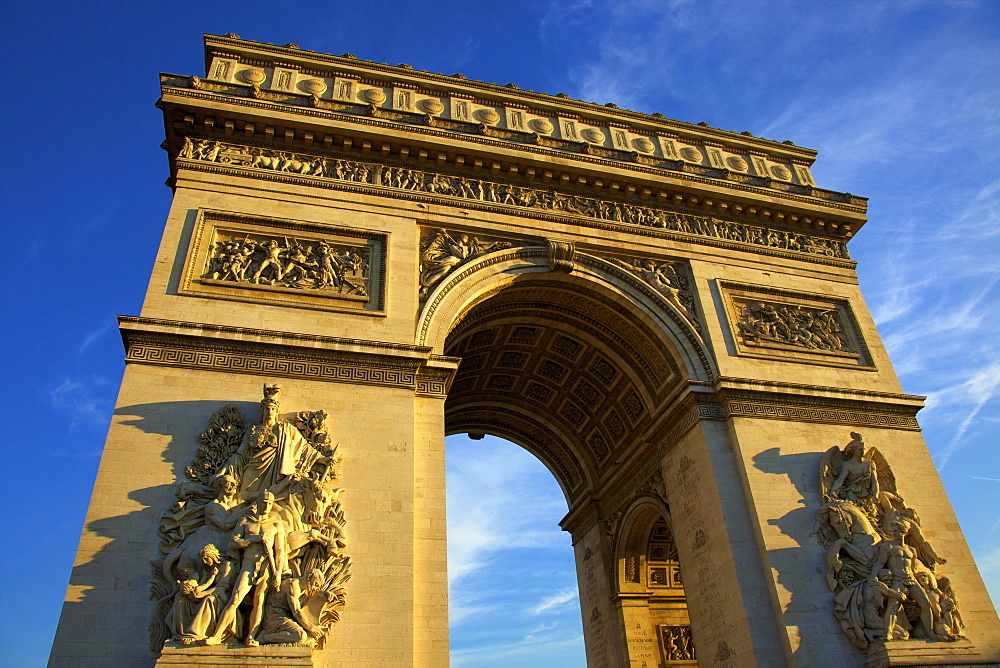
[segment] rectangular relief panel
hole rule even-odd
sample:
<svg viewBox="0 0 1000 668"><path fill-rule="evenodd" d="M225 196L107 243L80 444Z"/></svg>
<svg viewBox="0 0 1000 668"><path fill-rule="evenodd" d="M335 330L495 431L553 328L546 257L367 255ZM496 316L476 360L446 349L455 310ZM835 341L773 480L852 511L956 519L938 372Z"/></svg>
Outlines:
<svg viewBox="0 0 1000 668"><path fill-rule="evenodd" d="M188 250L179 293L192 296L367 315L385 315L384 305L387 234L363 230L210 210L199 210Z"/></svg>
<svg viewBox="0 0 1000 668"><path fill-rule="evenodd" d="M787 291L769 287L718 281L738 356L784 361L871 370L875 369L872 359L848 300L829 296Z"/></svg>

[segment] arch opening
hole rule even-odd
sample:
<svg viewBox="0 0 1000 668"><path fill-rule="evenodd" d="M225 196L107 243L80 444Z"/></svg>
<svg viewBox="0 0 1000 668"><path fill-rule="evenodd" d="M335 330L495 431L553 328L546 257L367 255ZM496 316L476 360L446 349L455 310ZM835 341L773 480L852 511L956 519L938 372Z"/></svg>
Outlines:
<svg viewBox="0 0 1000 668"><path fill-rule="evenodd" d="M626 521L615 525L600 517L615 511L609 504L640 494L639 487L660 470L654 446L663 430L665 409L686 392L690 381L711 377L710 371L693 372L691 350L642 303L643 297L591 275L570 275L528 270L523 266L517 270L493 272L445 310L453 318L440 348L445 355L462 359L445 403L445 434L493 435L521 446L548 467L561 489L569 511L560 524L572 534L588 659L598 665L628 663L630 656L650 656L653 665L692 663L693 647L679 561L673 541L663 494L636 511L625 512ZM634 485L624 497L621 489Z"/></svg>
<svg viewBox="0 0 1000 668"><path fill-rule="evenodd" d="M446 443L447 473L448 563L451 664L457 668L519 665L529 668L585 665L585 656L579 601L570 537L555 524L566 511L565 499L552 474L531 453L508 441L492 437L473 440L462 434L449 437Z"/></svg>
<svg viewBox="0 0 1000 668"><path fill-rule="evenodd" d="M445 404L446 433L487 433L512 441L536 455L554 474L571 506L587 491L593 492L624 463L645 448L662 409L685 390L688 377L670 336L626 298L593 283L562 276L535 273L521 275L477 296L462 310L443 345L444 354L462 359Z"/></svg>

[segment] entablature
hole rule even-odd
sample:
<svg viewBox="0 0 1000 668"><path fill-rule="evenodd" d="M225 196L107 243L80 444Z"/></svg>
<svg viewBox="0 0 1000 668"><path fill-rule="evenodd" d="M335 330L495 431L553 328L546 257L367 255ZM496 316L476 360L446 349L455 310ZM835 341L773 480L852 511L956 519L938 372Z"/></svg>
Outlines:
<svg viewBox="0 0 1000 668"><path fill-rule="evenodd" d="M168 149L175 157L186 137L217 134L291 146L332 150L520 178L553 186L567 186L708 211L732 214L791 229L806 229L846 240L865 222L866 199L817 188L808 169L815 151L700 126L511 88L440 75L236 39L206 36L209 78L161 74ZM459 101L476 106L462 108Z"/></svg>

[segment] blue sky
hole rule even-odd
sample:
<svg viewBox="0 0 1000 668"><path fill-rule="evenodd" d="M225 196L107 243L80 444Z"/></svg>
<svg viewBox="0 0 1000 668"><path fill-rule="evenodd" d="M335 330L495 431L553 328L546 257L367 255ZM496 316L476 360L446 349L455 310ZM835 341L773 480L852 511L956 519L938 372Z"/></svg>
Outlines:
<svg viewBox="0 0 1000 668"><path fill-rule="evenodd" d="M813 174L821 187L870 196L870 222L850 245L867 299L907 392L929 396L919 419L963 529L996 601L1000 601L1000 520L993 508L1000 504L999 409L1000 369L1000 2L845 1L837 2L764 2L755 0L462 2L213 2L42 2L5 4L0 50L6 63L1 113L6 129L2 180L6 283L3 290L4 460L9 468L0 568L0 664L26 666L45 664L123 365L114 314L137 315L169 203L162 121L156 108L158 71L203 74L201 33L238 33L244 37L375 60L555 93L782 140L820 150ZM454 665L581 666L582 645L569 538L554 526L566 509L556 485L540 463L510 444L448 440ZM491 490L488 501L467 503L483 489ZM512 506L532 510L512 516Z"/></svg>

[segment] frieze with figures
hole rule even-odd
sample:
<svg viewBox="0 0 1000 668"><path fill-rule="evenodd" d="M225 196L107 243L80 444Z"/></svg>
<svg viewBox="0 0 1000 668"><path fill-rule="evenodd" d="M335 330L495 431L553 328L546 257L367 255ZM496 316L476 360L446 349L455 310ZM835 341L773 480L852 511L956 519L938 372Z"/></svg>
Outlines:
<svg viewBox="0 0 1000 668"><path fill-rule="evenodd" d="M648 228L751 246L833 259L849 259L846 244L839 240L668 210L655 205L635 204L568 193L550 188L540 189L507 182L476 179L379 163L300 153L285 149L241 145L210 139L194 139L188 136L178 155L179 159L328 179L530 209L554 214Z"/></svg>
<svg viewBox="0 0 1000 668"><path fill-rule="evenodd" d="M208 259L208 268L202 278L213 281L230 282L252 286L264 285L291 289L317 291L321 293L335 293L343 297L367 298L370 265L368 248L340 246L325 240L306 240L287 236L277 237L265 235L233 232L228 237L217 240Z"/></svg>

